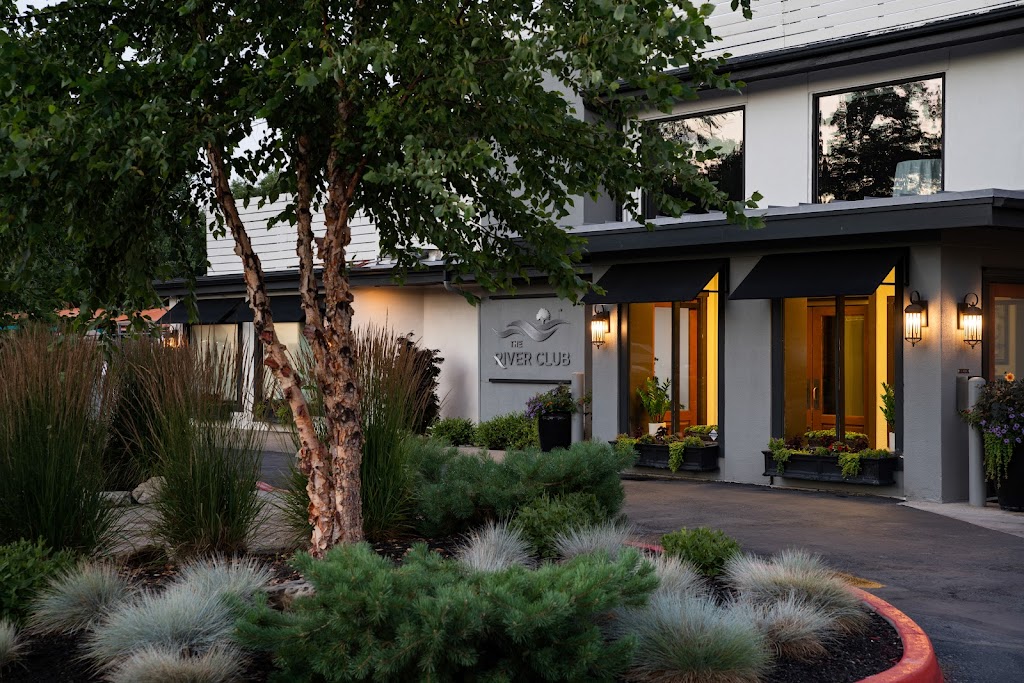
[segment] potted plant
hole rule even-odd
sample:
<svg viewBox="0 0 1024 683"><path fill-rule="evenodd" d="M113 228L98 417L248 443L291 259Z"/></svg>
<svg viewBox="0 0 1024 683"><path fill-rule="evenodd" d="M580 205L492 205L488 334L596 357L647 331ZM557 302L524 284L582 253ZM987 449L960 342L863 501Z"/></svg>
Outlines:
<svg viewBox="0 0 1024 683"><path fill-rule="evenodd" d="M528 400L525 411L528 418L536 418L538 422L538 433L541 450L547 452L555 448L568 448L571 443L571 416L578 410L579 406L567 385L560 385L554 389L536 395Z"/></svg>
<svg viewBox="0 0 1024 683"><path fill-rule="evenodd" d="M667 433L663 427L655 435L645 434L637 438L624 434L619 436L614 444L617 449L634 451L637 455L636 466L679 471L713 471L718 470L719 445L708 435L713 432L717 437L717 431L714 425L706 426L702 425L688 428L682 438Z"/></svg>
<svg viewBox="0 0 1024 683"><path fill-rule="evenodd" d="M884 382L882 383L883 393L881 395L882 403L881 410L887 425L888 435L888 449L895 452L895 416L896 412L895 399L895 394L893 386Z"/></svg>
<svg viewBox="0 0 1024 683"><path fill-rule="evenodd" d="M650 376L642 386L637 388L637 394L641 403L651 422L648 423L648 434L654 436L664 425L664 414L671 409L671 400L669 392L671 381L668 377L661 384L656 377Z"/></svg>
<svg viewBox="0 0 1024 683"><path fill-rule="evenodd" d="M984 385L975 406L964 414L967 421L981 432L984 446L984 461L986 478L995 483L999 505L1003 510L1024 511L1024 381L1017 381L1012 373L1008 373L1002 378Z"/></svg>

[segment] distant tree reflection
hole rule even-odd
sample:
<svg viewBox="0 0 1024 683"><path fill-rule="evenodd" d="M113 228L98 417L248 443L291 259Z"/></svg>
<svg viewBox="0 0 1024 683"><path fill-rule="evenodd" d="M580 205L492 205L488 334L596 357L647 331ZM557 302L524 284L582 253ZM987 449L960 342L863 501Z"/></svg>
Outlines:
<svg viewBox="0 0 1024 683"><path fill-rule="evenodd" d="M937 78L898 85L884 86L818 98L818 198L821 202L892 196L898 163L942 159L942 80ZM941 164L936 174L919 181L914 193L931 193L941 189Z"/></svg>

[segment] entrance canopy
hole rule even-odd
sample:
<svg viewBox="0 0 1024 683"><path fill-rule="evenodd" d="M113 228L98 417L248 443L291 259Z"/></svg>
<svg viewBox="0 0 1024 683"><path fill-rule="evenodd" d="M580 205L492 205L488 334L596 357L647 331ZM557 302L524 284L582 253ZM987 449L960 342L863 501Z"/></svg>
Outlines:
<svg viewBox="0 0 1024 683"><path fill-rule="evenodd" d="M591 292L584 296L583 303L590 304L634 303L668 301L689 301L695 299L724 264L720 259L705 260L689 260L618 264L611 266L596 284L606 290L604 295Z"/></svg>
<svg viewBox="0 0 1024 683"><path fill-rule="evenodd" d="M239 305L245 305L244 299L239 298L220 298L216 299L202 299L195 302L198 316L195 324L218 324L226 322ZM171 323L189 323L189 311L185 301L179 301L171 310L159 320L160 324Z"/></svg>
<svg viewBox="0 0 1024 683"><path fill-rule="evenodd" d="M843 296L865 296L873 294L904 253L902 249L871 249L775 254L762 257L751 271L730 296L730 300Z"/></svg>
<svg viewBox="0 0 1024 683"><path fill-rule="evenodd" d="M286 296L270 296L271 312L275 323L305 322L305 317L301 307L301 297L297 295L290 295ZM240 323L253 321L253 314L248 302L243 301L226 322Z"/></svg>

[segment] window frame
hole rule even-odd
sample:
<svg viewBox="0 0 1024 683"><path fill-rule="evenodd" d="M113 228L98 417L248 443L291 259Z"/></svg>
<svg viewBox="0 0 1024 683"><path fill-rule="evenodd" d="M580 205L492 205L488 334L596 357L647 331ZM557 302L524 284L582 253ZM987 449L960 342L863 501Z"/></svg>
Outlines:
<svg viewBox="0 0 1024 683"><path fill-rule="evenodd" d="M947 150L946 119L946 98L947 92L945 71L926 75L897 79L813 93L810 117L811 125L811 204L823 204L818 191L819 181L819 165L821 155L818 142L820 133L819 124L820 98L889 86L904 85L910 83L937 79L941 80L941 144L941 165L942 181L939 192L945 192ZM863 198L849 201L863 201Z"/></svg>
<svg viewBox="0 0 1024 683"><path fill-rule="evenodd" d="M641 124L648 123L660 123L737 112L742 113L741 130L741 138L742 151L741 155L742 175L740 192L741 196L740 202L746 198L746 175L747 169L746 160L747 146L746 142L747 130L746 104L739 105L690 113L672 115L641 120ZM640 207L643 220L650 220L659 217L648 190L642 188Z"/></svg>

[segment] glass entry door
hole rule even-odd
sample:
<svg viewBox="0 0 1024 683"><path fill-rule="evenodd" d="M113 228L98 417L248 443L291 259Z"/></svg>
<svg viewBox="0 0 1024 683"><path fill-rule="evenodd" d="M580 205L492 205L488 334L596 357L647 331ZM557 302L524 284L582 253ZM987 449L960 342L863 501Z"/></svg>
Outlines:
<svg viewBox="0 0 1024 683"><path fill-rule="evenodd" d="M992 313L993 321L990 326L991 334L984 336L992 340L986 344L988 380L1004 377L1008 372L1018 376L1024 372L1024 284L991 284L989 288L989 300L985 305Z"/></svg>
<svg viewBox="0 0 1024 683"><path fill-rule="evenodd" d="M812 430L834 429L836 425L837 403L836 383L837 371L836 335L839 333L835 306L808 306L807 393L807 429ZM865 406L866 402L865 381L867 367L865 351L868 345L867 305L845 305L844 355L844 376L845 428L847 432L865 432Z"/></svg>

